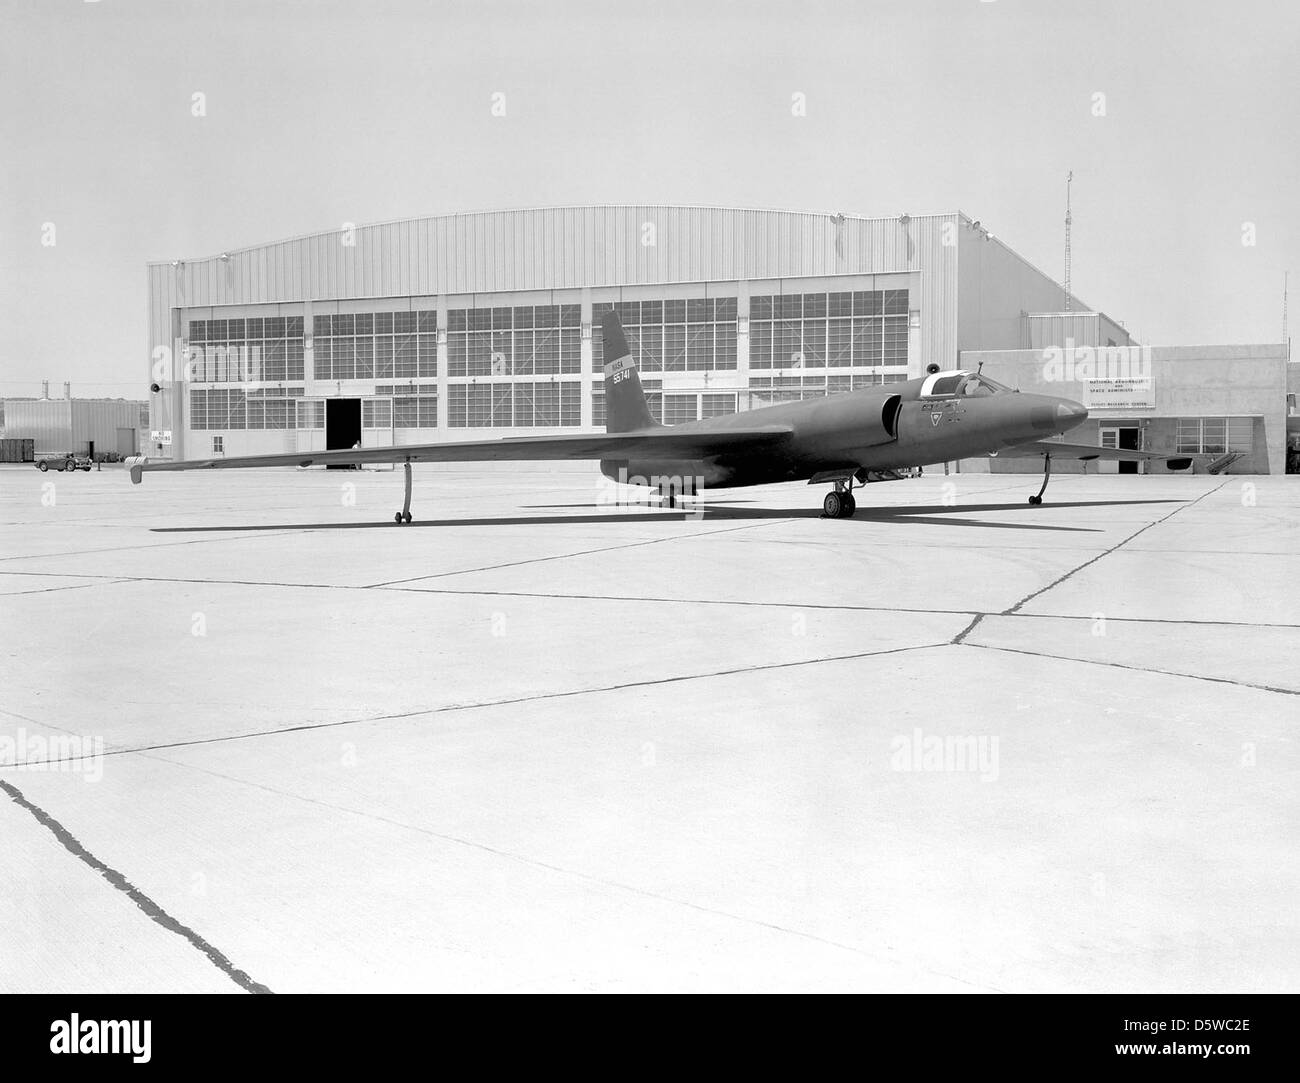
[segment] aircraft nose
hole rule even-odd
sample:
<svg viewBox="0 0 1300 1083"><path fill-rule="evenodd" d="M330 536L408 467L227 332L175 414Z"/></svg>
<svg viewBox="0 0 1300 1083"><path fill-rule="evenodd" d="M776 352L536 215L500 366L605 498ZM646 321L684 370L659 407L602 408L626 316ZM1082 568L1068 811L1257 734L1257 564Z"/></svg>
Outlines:
<svg viewBox="0 0 1300 1083"><path fill-rule="evenodd" d="M1057 405L1056 410L1057 419L1063 430L1075 427L1087 418L1089 411L1083 405L1072 400L1060 400Z"/></svg>

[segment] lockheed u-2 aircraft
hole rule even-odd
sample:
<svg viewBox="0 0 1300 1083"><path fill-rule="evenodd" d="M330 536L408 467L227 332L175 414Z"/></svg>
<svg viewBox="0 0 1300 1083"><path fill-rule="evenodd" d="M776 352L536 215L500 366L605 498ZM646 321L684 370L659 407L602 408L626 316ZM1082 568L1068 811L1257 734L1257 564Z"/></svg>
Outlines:
<svg viewBox="0 0 1300 1083"><path fill-rule="evenodd" d="M393 521L410 524L413 462L599 460L602 473L611 480L657 488L664 504L674 507L678 496L708 488L727 488L795 481L830 484L822 506L827 518L849 518L856 510L853 484L895 479L914 468L977 456L1041 456L1044 461L1043 485L1028 503L1041 505L1053 458L1165 460L1173 470L1187 468L1191 459L1061 442L1053 438L1081 424L1088 410L1070 399L1017 392L976 371L935 371L910 381L668 426L653 421L621 323L611 311L603 319L606 434L520 437L478 441L301 452L187 461L132 461L131 480L139 484L144 471L359 464L382 462L402 463L405 468L405 502Z"/></svg>

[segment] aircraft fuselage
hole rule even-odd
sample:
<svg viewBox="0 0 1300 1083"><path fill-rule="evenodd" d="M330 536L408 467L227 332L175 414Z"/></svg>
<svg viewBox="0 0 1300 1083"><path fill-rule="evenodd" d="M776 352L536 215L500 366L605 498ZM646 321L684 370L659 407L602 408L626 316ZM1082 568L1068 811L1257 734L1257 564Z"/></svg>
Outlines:
<svg viewBox="0 0 1300 1083"><path fill-rule="evenodd" d="M1081 405L1065 398L1021 393L966 397L922 397L923 379L864 391L777 405L674 426L672 431L712 431L769 424L788 424L794 430L789 439L770 451L733 457L725 453L704 461L641 460L601 460L601 472L612 479L656 486L655 477L693 477L700 486L735 487L808 479L819 473L843 469L896 470L980 456L1066 432L1083 421L1088 413Z"/></svg>

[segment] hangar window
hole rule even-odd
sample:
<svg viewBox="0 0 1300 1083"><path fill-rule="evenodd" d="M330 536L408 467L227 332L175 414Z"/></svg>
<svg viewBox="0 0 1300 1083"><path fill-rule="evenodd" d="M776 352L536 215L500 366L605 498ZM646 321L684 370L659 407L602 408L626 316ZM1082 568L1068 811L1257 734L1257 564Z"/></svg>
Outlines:
<svg viewBox="0 0 1300 1083"><path fill-rule="evenodd" d="M749 383L751 408L787 402L798 401L864 390L889 381L878 374L831 375L821 372L812 374L769 377L751 377Z"/></svg>
<svg viewBox="0 0 1300 1083"><path fill-rule="evenodd" d="M362 426L366 429L389 429L392 425L392 399L367 399L362 401Z"/></svg>
<svg viewBox="0 0 1300 1083"><path fill-rule="evenodd" d="M239 383L304 379L303 317L256 317L213 320L189 320L187 324L185 357L191 381L201 383Z"/></svg>
<svg viewBox="0 0 1300 1083"><path fill-rule="evenodd" d="M733 393L706 393L701 395L701 404L700 417L705 418L737 413L737 395Z"/></svg>
<svg viewBox="0 0 1300 1083"><path fill-rule="evenodd" d="M562 426L575 427L580 424L580 385L577 381L548 382L487 383L483 384L452 384L448 390L449 426L454 428L471 427L543 427Z"/></svg>
<svg viewBox="0 0 1300 1083"><path fill-rule="evenodd" d="M432 393L416 395L405 395L397 396L392 399L392 425L396 428L437 428L437 395ZM363 401L363 426L366 427L365 414ZM378 428L386 427L385 422L374 426ZM382 414L377 410L375 415L378 419ZM383 400L376 400L377 407Z"/></svg>
<svg viewBox="0 0 1300 1083"><path fill-rule="evenodd" d="M785 295L757 295L750 298L749 351L751 369L790 369L907 366L908 290L887 290Z"/></svg>
<svg viewBox="0 0 1300 1083"><path fill-rule="evenodd" d="M305 430L319 430L324 428L325 420L325 403L321 400L298 400L297 407L297 428Z"/></svg>
<svg viewBox="0 0 1300 1083"><path fill-rule="evenodd" d="M346 313L313 316L314 378L326 380L413 378L437 378L437 316L436 309L404 312Z"/></svg>
<svg viewBox="0 0 1300 1083"><path fill-rule="evenodd" d="M450 310L448 314L448 375L453 378L501 375L576 374L580 372L581 339L580 307L551 305L488 309Z"/></svg>
<svg viewBox="0 0 1300 1083"><path fill-rule="evenodd" d="M1222 454L1229 450L1247 452L1253 451L1253 418L1177 418L1177 452L1183 454Z"/></svg>
<svg viewBox="0 0 1300 1083"><path fill-rule="evenodd" d="M662 424L671 425L697 420L699 407L697 394L665 394L663 397Z"/></svg>
<svg viewBox="0 0 1300 1083"><path fill-rule="evenodd" d="M645 372L734 370L737 366L736 353L737 300L733 297L706 297L700 298L593 303L593 370L599 372L604 364L603 337L598 330L606 312L613 310L622 322L629 346L640 369Z"/></svg>
<svg viewBox="0 0 1300 1083"><path fill-rule="evenodd" d="M303 387L251 389L229 388L192 389L190 393L189 428L194 431L234 429L292 429L296 427L295 401L303 395Z"/></svg>

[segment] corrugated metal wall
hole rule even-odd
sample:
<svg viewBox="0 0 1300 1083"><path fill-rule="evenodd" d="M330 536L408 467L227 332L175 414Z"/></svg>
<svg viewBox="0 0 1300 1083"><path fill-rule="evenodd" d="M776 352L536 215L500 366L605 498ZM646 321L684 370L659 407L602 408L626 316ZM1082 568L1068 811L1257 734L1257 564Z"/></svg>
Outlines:
<svg viewBox="0 0 1300 1083"><path fill-rule="evenodd" d="M418 295L424 296L662 283L741 280L918 270L921 294L912 305L922 310L920 356L947 363L956 359L957 246L943 243L958 215L876 219L795 212L676 206L626 205L488 212L417 219L336 231L230 252L229 256L149 264L149 349L172 345L174 309L199 306Z"/></svg>
<svg viewBox="0 0 1300 1083"><path fill-rule="evenodd" d="M5 415L5 435L9 438L27 438L35 440L35 456L59 454L72 450L72 436L71 405L69 400L30 400L24 401L6 400L4 405Z"/></svg>
<svg viewBox="0 0 1300 1083"><path fill-rule="evenodd" d="M128 428L134 432L139 429L142 403L130 401L98 400L74 400L72 401L71 420L72 450L79 452L87 451L92 441L96 455L118 450L117 429Z"/></svg>
<svg viewBox="0 0 1300 1083"><path fill-rule="evenodd" d="M93 440L96 454L117 451L117 432L119 428L139 429L144 402L124 400L5 400L5 434L7 438L29 438L35 440L35 455L40 456L70 452L85 453Z"/></svg>

